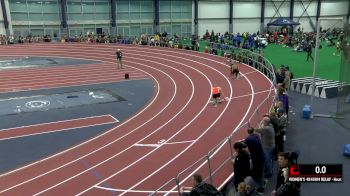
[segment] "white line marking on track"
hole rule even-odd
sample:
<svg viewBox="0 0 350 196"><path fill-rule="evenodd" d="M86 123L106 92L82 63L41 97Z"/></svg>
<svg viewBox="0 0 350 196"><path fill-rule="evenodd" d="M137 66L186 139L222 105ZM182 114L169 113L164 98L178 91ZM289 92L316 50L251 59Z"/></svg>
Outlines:
<svg viewBox="0 0 350 196"><path fill-rule="evenodd" d="M98 184L102 183L107 180L118 174L126 169L140 161L156 150L158 149L156 147L156 149L148 153L147 154L136 161L128 166L124 168L118 172L98 183ZM187 124L183 127L174 135L170 138L168 140L172 139L174 137L184 129L191 124L191 122L199 116L205 108L205 106L203 106L202 110ZM197 72L199 72L205 77L206 77L210 84L210 89L212 88L211 83L208 77L203 73L197 69L194 68L185 64L176 62L179 64L183 65L192 69L197 70ZM95 185L78 194L76 195L80 195L93 188ZM202 64L210 68L210 66L188 59L185 59L191 61L192 61L199 64ZM221 117L224 112L223 111L216 120L216 121ZM232 95L232 87L230 83L229 84L229 85L231 89L231 97ZM137 55L140 56L147 56L145 55ZM209 95L208 100L209 102L210 97ZM220 74L223 76L224 76L221 72ZM157 58L160 59L164 59L162 58ZM226 107L224 111L226 110L227 106ZM193 89L192 94L194 91ZM164 165L162 168L165 167ZM188 104L187 102L186 106ZM153 57L156 58L158 57ZM174 62L176 61L171 61ZM181 72L180 69L179 71ZM226 80L228 81L227 78ZM170 54L169 56L171 56ZM131 58L130 56L129 58ZM182 59L184 59L183 57ZM215 124L214 122L213 124ZM144 139L146 139L145 137Z"/></svg>
<svg viewBox="0 0 350 196"><path fill-rule="evenodd" d="M117 122L121 122L119 120L112 115L110 114L107 115L109 116L115 120Z"/></svg>
<svg viewBox="0 0 350 196"><path fill-rule="evenodd" d="M196 140L190 140L188 141L183 141L175 142L165 143L165 145L169 145L178 144L187 143L191 143L195 141Z"/></svg>
<svg viewBox="0 0 350 196"><path fill-rule="evenodd" d="M140 181L128 189L129 190L133 189L134 188L158 172L169 164L186 151L193 145L210 130L210 128L216 124L216 123L226 111L229 104L226 104L225 108L223 110L220 114L208 128L192 143L182 151L166 163L148 176L144 178ZM232 97L232 92L233 94L232 87L232 86L230 82L225 76L223 73L217 70L206 64L191 60L186 58L178 57L179 59L183 59L197 63L207 67L217 72L227 81L230 87L230 97ZM80 195L87 191L87 190L77 194ZM103 180L98 184L105 182L107 180ZM175 57L177 56L170 55L166 55L164 56L170 56ZM206 58L196 56L197 58L201 58L206 59ZM115 174L111 175L113 176L108 177L107 181L110 177L117 175ZM198 117L200 113L198 114L197 114L195 118L197 118ZM183 130L186 127L183 127L179 132ZM125 191L122 195L123 195L129 191ZM208 100L209 101L211 97L211 93ZM247 115L249 110L248 109L245 116ZM215 60L208 59L208 60L213 61ZM227 102L229 103L232 101L230 100ZM176 52L171 52L174 53L178 53ZM172 137L175 137L176 133L175 135ZM212 85L211 88L209 89L212 89ZM185 125L188 126L189 124ZM194 55L189 55L192 56Z"/></svg>
<svg viewBox="0 0 350 196"><path fill-rule="evenodd" d="M16 88L17 89L11 88L0 88L0 90L7 90L4 92L0 92L0 94L3 94L17 92L30 91L37 90L56 89L61 88L72 87L76 87L92 85L103 84L107 84L111 83L120 82L134 81L150 79L151 78L142 77L142 78L123 80L121 79L123 78L114 78L98 80L83 80L79 82L89 82L84 84L68 83L60 83L57 87L56 83L55 86L51 87L40 87L43 85L36 85L39 87L35 88L31 88L34 86L25 87L24 85L24 87L20 89ZM65 85L60 85L63 84Z"/></svg>
<svg viewBox="0 0 350 196"><path fill-rule="evenodd" d="M232 87L230 83L229 84L231 87L231 95L232 93ZM226 106L225 110L227 108ZM214 70L216 71L215 68ZM220 115L221 116L223 113ZM197 63L198 63L198 62L197 61ZM221 73L220 72L220 74L221 74Z"/></svg>
<svg viewBox="0 0 350 196"><path fill-rule="evenodd" d="M95 188L106 190L110 191L121 192L128 191L124 189L106 188L108 187L99 186L95 186ZM131 190L128 192L135 193L152 193L155 191L139 190ZM169 191L158 191L158 193L166 193ZM172 191L172 193L179 193L176 191Z"/></svg>
<svg viewBox="0 0 350 196"><path fill-rule="evenodd" d="M118 139L106 145L105 145L94 151L95 152L108 146L125 137L133 132L137 130L153 119L166 109L172 102L175 97L177 91L177 87L176 83L172 77L168 74L163 71L156 68L145 65L142 66L148 67L152 69L157 70L162 73L168 76L172 81L175 86L175 91L172 98L171 99L165 107L156 115L132 131L124 135ZM133 146L130 146L122 151L107 159L85 170L84 171L56 184L56 185L50 187L35 194L33 195L35 196L47 191L64 183L82 174L87 172L96 167L103 164L108 161L117 156L123 153L132 147ZM180 112L179 112L175 115L173 117L160 127L147 136L149 136L156 132L167 124L183 111L190 102L193 96L194 92L194 90L193 89L192 94L190 100L183 107ZM191 82L193 88L193 84L191 79L183 72L179 70L178 69L179 72L184 74ZM134 164L135 164L135 162L127 167L126 167L122 170L119 172L123 171ZM156 64L162 64L157 62L153 61L150 61ZM138 143L142 141L148 137L146 137L137 142ZM144 157L148 155L151 153L147 153ZM176 70L176 69L169 66L167 67L169 67ZM149 61L144 59L142 60L147 61ZM129 61L123 61L126 62L131 62ZM163 64L161 65L168 66ZM94 186L90 187L93 188L93 187ZM71 161L74 162L76 161Z"/></svg>
<svg viewBox="0 0 350 196"><path fill-rule="evenodd" d="M241 98L251 96L252 94L245 94L247 95L242 95L233 97L230 99L234 99ZM260 94L265 92L269 92L271 90L263 90L265 91L261 91L254 93L254 95Z"/></svg>
<svg viewBox="0 0 350 196"><path fill-rule="evenodd" d="M148 109L154 102L158 97L160 89L159 83L157 79L147 72L140 69L133 67L145 73L151 77L153 78L157 85L157 91L154 97L150 103L144 108L139 112L130 118L119 125L95 137L77 145L71 148L65 150L53 155L35 162L22 167L11 171L0 175L0 179L2 177L18 171L31 166L49 159L60 155L66 152L74 149L85 144L103 136L113 131L119 127L122 126L138 116ZM86 157L104 148L106 146L103 146L79 158L67 163L60 166L54 169L39 175L33 178L27 180L23 182L17 184L4 190L0 191L0 193L2 193L12 189L29 182L46 175L57 170L77 161ZM150 121L163 111L167 106L156 115L140 126L142 126ZM171 101L167 104L169 105Z"/></svg>
<svg viewBox="0 0 350 196"><path fill-rule="evenodd" d="M255 70L253 71L252 71L244 73L244 75L247 75L245 76L252 74L253 73L260 72L256 70Z"/></svg>
<svg viewBox="0 0 350 196"><path fill-rule="evenodd" d="M146 137L137 142L138 143L144 140L155 133L163 127L167 125L169 123L176 117L185 109L192 99L195 91L194 89L194 85L191 79L187 74L182 71L171 66L165 65L165 64L149 60L143 59L143 61L147 61L162 65L178 71L187 77L191 83L192 88L191 97L178 113L175 115L169 120L154 131ZM125 170L134 165L159 148L156 148L142 157L137 160L121 170L117 173L104 179L103 182L107 180L117 174ZM205 108L204 106L201 111L197 114L195 118L194 118L188 123L183 128L170 138L166 141L168 141L174 137L180 132L193 122ZM177 62L177 63L185 66L192 69L196 70L202 74L207 79L210 86L210 90L212 88L211 83L209 79L205 74L198 70L192 67L182 63ZM132 147L130 147L113 156L106 160L105 160L98 164L92 167L93 168L97 167L97 166L102 164L107 161L110 160L123 152L127 150ZM53 186L38 193L33 196L35 196L44 192L65 182L73 178L74 177L72 177ZM85 192L93 188L95 184L88 189L84 191ZM142 65L148 67L149 67L153 69L157 69L146 65ZM160 59L164 59L162 58L155 57L153 58ZM91 169L91 168L82 172L83 173ZM137 58L130 57L128 58L135 59ZM170 75L169 77L174 81L172 77ZM146 58L146 55L137 55L140 56L145 56ZM174 62L176 61L172 61L168 59L168 61ZM80 192L82 193L76 194L79 195L83 193L84 192ZM159 70L167 75L166 73L160 70ZM208 99L209 101L210 97L209 95ZM75 175L74 178L77 176L79 175ZM102 183L101 181L97 184ZM176 82L175 85L176 87Z"/></svg>
<svg viewBox="0 0 350 196"><path fill-rule="evenodd" d="M100 117L106 116L112 118L114 121L119 122L119 120L118 120L111 115L109 114L105 115L101 115L86 117L79 118L66 120L56 121L52 122L42 123L30 125L28 125L16 127L4 129L1 129L0 131L8 131L21 128L27 128L43 125L48 125L57 123L61 123L74 121L79 120L95 118Z"/></svg>
<svg viewBox="0 0 350 196"><path fill-rule="evenodd" d="M141 147L159 147L162 145L160 144L134 144L134 146Z"/></svg>

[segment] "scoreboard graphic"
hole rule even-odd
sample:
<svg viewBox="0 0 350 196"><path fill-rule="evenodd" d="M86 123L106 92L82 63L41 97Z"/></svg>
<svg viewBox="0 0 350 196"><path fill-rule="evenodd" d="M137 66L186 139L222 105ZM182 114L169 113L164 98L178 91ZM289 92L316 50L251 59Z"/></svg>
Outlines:
<svg viewBox="0 0 350 196"><path fill-rule="evenodd" d="M291 182L342 182L342 165L340 164L302 164L298 165L291 165L290 167L288 180Z"/></svg>

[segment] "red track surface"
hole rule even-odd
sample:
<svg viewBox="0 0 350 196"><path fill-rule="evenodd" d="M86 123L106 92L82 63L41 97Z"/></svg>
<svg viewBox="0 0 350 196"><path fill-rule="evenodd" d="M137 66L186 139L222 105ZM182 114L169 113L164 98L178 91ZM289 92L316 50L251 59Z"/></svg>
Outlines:
<svg viewBox="0 0 350 196"><path fill-rule="evenodd" d="M267 96L272 84L264 75L249 66L241 65L240 69L242 73L247 75L238 80L229 79L228 69L225 65L223 58L190 51L161 48L157 48L126 46L117 46L123 49L125 57L123 62L129 68L121 71L115 69L115 45L61 44L34 44L32 45L19 45L0 47L0 56L50 56L89 59L102 61L104 65L94 66L63 67L40 69L27 69L28 73L36 74L35 81L32 76L27 78L30 82L23 80L17 82L13 78L22 75L15 71L0 71L0 79L7 74L7 79L2 79L0 90L6 91L62 87L68 85L81 85L112 81L120 79L125 73L134 70L141 71L153 78L156 90L153 100L142 110L129 119L105 133L65 151L27 166L0 176L0 195L111 195L110 189L115 190L114 194L121 195L145 195L156 189L175 176L189 165L204 155L224 138L254 114L254 110ZM208 104L211 97L211 88L213 83L217 83L222 87L224 94L232 99L221 104L216 108ZM221 185L231 173L232 168L225 166L226 170L214 179L216 186ZM235 139L241 139L245 136L245 132L234 132ZM166 187L163 191L173 190L175 184ZM199 168L199 172L205 172L203 168ZM131 73L131 78L136 77Z"/></svg>
<svg viewBox="0 0 350 196"><path fill-rule="evenodd" d="M110 115L103 115L101 116L96 116L85 118L74 119L70 120L53 122L33 125L27 126L18 127L0 130L0 140L3 140L16 138L41 134L68 130L88 127L93 126L108 124L119 122L114 118Z"/></svg>

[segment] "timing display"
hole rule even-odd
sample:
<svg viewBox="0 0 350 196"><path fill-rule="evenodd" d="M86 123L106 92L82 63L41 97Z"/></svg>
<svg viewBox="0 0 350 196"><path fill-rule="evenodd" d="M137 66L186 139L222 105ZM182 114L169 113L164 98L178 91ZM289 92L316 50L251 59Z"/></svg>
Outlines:
<svg viewBox="0 0 350 196"><path fill-rule="evenodd" d="M294 181L301 182L342 182L342 165L340 164L302 164L298 165L291 165L290 167L288 180L292 182Z"/></svg>

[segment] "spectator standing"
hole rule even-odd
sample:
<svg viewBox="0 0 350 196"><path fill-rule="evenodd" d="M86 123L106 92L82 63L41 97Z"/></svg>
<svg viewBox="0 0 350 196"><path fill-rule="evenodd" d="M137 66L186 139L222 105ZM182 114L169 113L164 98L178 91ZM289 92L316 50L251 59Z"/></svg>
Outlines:
<svg viewBox="0 0 350 196"><path fill-rule="evenodd" d="M259 135L255 134L253 128L248 128L248 136L245 140L244 142L248 147L248 148L252 162L251 172L251 176L252 178L258 185L259 186L257 190L259 192L263 192L263 174L265 161L265 157L261 142Z"/></svg>
<svg viewBox="0 0 350 196"><path fill-rule="evenodd" d="M291 72L289 71L285 71L285 77L283 81L282 86L284 87L286 95L287 93L287 96L289 91L291 80Z"/></svg>
<svg viewBox="0 0 350 196"><path fill-rule="evenodd" d="M273 157L275 146L275 132L271 124L270 123L270 118L268 117L264 117L262 123L262 127L260 128L255 129L256 132L262 135L261 136L262 145L265 157L265 162L264 177L266 178L270 178L272 175L273 161Z"/></svg>
<svg viewBox="0 0 350 196"><path fill-rule="evenodd" d="M278 100L282 102L283 102L283 108L285 112L287 115L288 117L289 105L289 99L287 94L285 92L284 94L284 89L282 90L280 90L278 96Z"/></svg>
<svg viewBox="0 0 350 196"><path fill-rule="evenodd" d="M250 176L250 157L248 152L246 151L247 145L242 142L236 142L233 146L234 150L236 151L237 155L234 160L233 165L234 163L234 184L237 192L239 183L244 182L244 179L248 176Z"/></svg>
<svg viewBox="0 0 350 196"><path fill-rule="evenodd" d="M312 48L311 44L312 43L308 44L306 48L307 56L307 60L305 61L309 61L309 59L310 57L313 62L314 60L312 56L311 57L312 52Z"/></svg>
<svg viewBox="0 0 350 196"><path fill-rule="evenodd" d="M292 156L298 156L294 153L280 152L278 158L278 162L279 170L277 178L276 189L270 194L273 196L299 196L300 194L300 183L298 182L290 182L288 181L289 169L289 164L295 164L292 159L298 158Z"/></svg>

